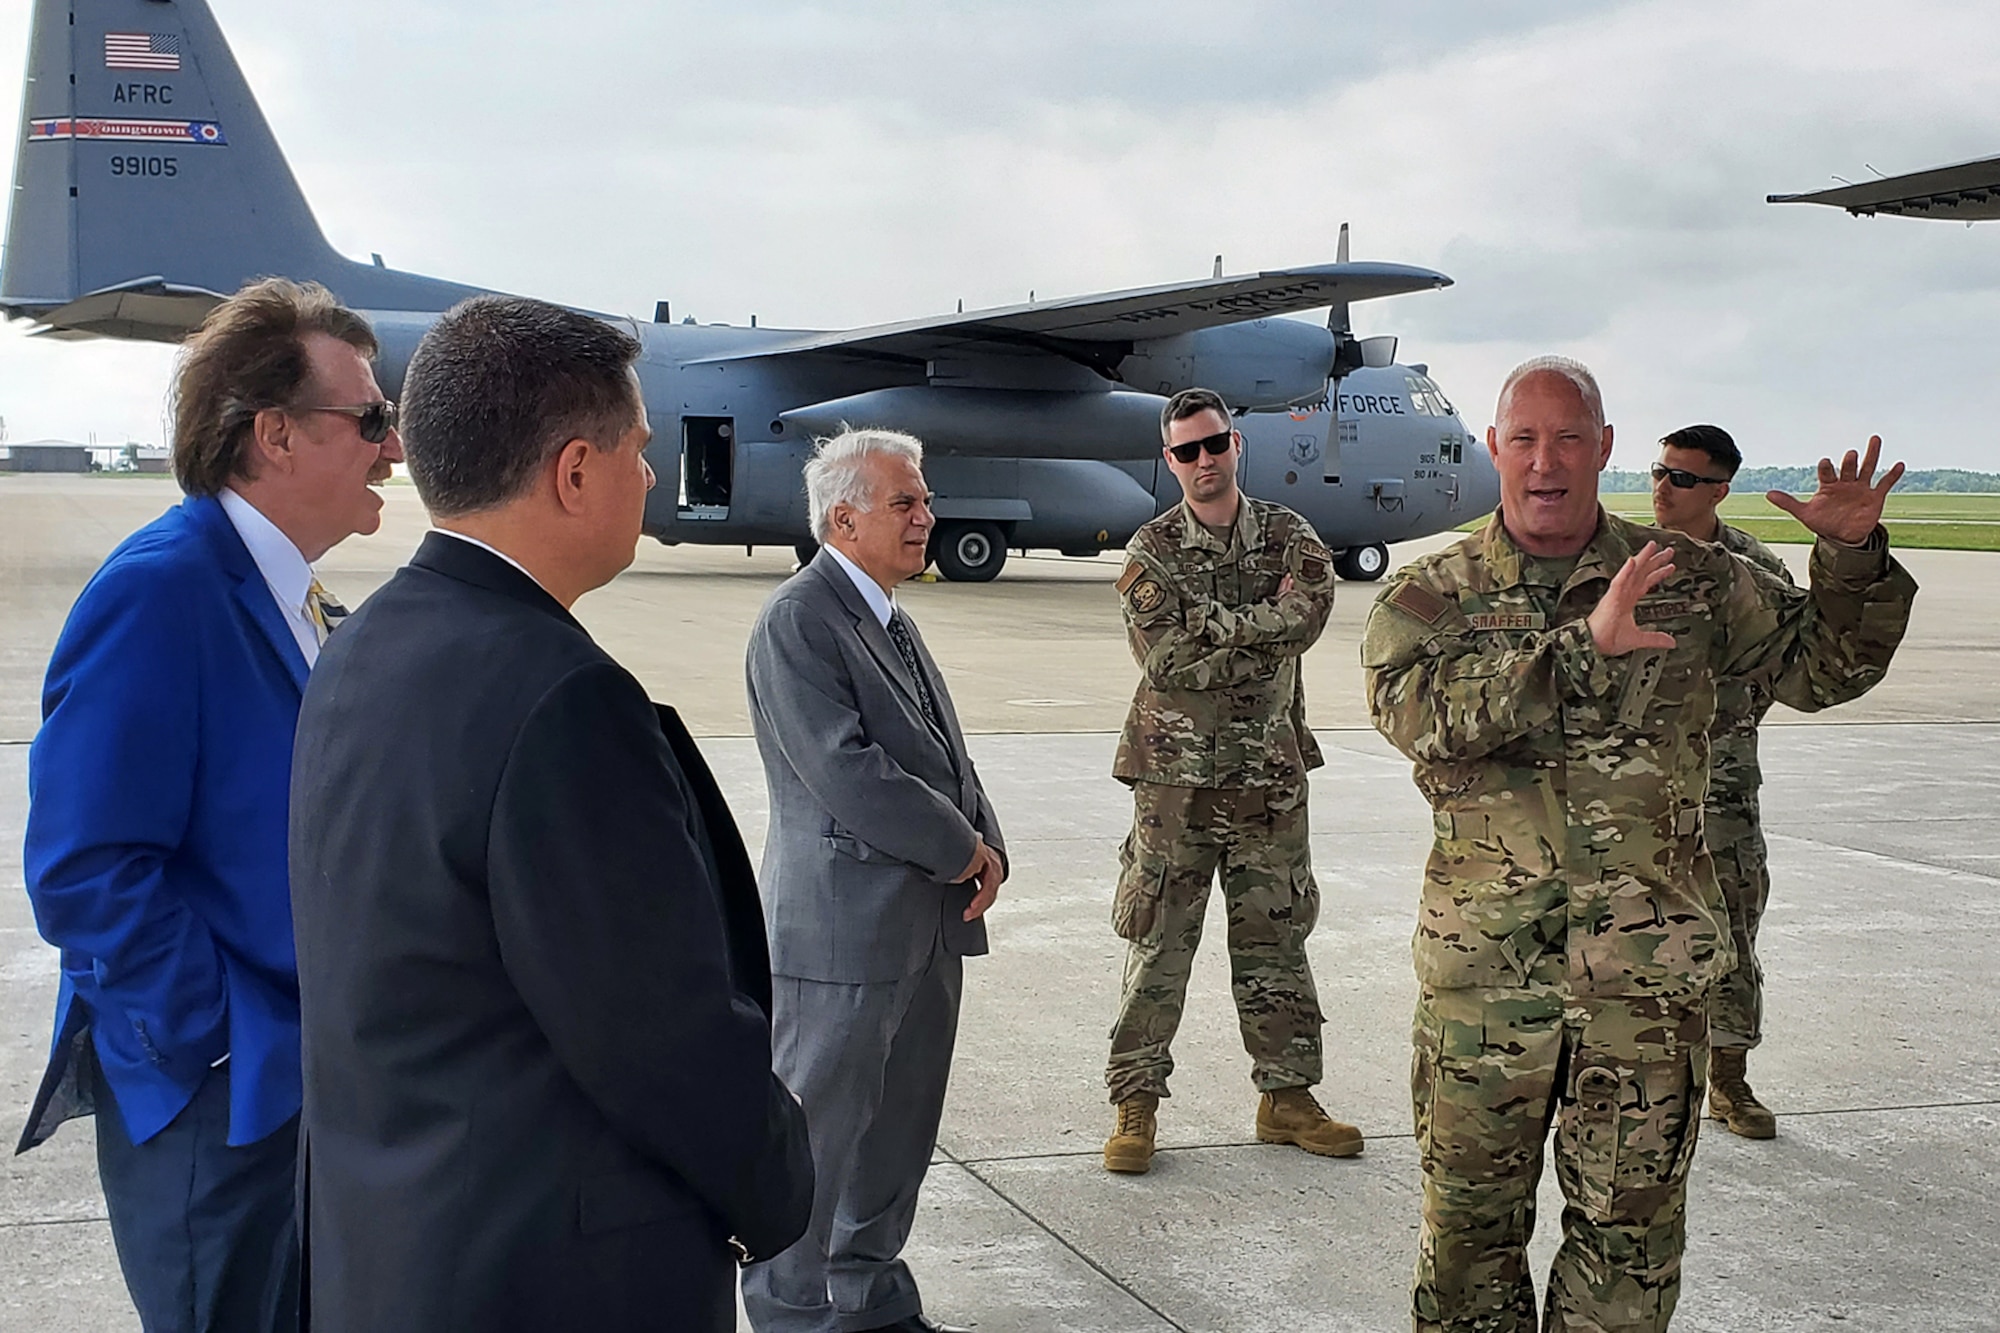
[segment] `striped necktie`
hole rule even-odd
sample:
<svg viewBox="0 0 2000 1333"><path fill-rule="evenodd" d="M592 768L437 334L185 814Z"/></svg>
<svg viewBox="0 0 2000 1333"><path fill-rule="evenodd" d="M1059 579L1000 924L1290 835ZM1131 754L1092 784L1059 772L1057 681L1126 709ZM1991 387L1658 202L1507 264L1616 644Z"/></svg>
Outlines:
<svg viewBox="0 0 2000 1333"><path fill-rule="evenodd" d="M315 578L311 584L305 604L306 614L313 625L320 645L324 646L329 637L349 613Z"/></svg>

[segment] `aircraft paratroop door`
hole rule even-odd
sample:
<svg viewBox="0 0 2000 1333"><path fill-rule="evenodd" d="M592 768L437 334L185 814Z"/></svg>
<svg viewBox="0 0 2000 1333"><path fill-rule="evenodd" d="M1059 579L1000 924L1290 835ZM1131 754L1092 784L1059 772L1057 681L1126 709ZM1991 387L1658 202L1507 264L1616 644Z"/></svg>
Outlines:
<svg viewBox="0 0 2000 1333"><path fill-rule="evenodd" d="M678 517L689 520L722 520L728 518L733 472L734 425L731 417L686 416L682 418L683 432L679 486Z"/></svg>

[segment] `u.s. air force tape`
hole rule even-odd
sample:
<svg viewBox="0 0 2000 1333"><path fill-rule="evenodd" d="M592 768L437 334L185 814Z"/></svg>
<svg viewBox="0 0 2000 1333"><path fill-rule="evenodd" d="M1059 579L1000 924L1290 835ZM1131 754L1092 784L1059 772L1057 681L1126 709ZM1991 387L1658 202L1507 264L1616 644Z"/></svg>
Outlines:
<svg viewBox="0 0 2000 1333"><path fill-rule="evenodd" d="M1692 613L1696 608L1696 603L1690 598L1659 598L1640 601L1634 608L1634 622L1642 624L1680 617Z"/></svg>

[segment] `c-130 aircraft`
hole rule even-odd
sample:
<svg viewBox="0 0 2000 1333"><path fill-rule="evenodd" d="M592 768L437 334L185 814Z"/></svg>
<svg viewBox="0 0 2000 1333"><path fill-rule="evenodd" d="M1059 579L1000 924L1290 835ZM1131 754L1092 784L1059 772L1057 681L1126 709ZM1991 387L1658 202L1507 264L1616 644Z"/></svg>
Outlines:
<svg viewBox="0 0 2000 1333"><path fill-rule="evenodd" d="M1346 315L1351 302L1450 285L1444 274L1397 264L1348 262L1344 225L1336 264L1249 274L1211 279L832 332L672 323L662 302L652 322L631 322L644 348L638 374L657 436L648 457L663 482L649 498L645 530L662 542L812 548L800 470L815 438L847 424L908 430L923 439L937 522L931 555L946 579L981 582L997 575L1011 547L1087 555L1121 546L1139 526L1181 499L1162 458L1157 422L1164 395L1195 384L1215 389L1236 410L1246 443L1241 479L1248 492L1289 505L1315 523L1347 579L1376 579L1388 566L1387 543L1446 530L1492 509L1498 489L1488 458L1422 365L1396 365L1393 338L1356 339ZM322 283L369 318L382 342L379 381L395 397L412 351L435 315L483 289L345 259L329 246L205 0L36 0L23 125L0 279L0 312L37 321L43 335L179 341L222 296L268 273ZM1276 317L1326 307L1326 326Z"/></svg>

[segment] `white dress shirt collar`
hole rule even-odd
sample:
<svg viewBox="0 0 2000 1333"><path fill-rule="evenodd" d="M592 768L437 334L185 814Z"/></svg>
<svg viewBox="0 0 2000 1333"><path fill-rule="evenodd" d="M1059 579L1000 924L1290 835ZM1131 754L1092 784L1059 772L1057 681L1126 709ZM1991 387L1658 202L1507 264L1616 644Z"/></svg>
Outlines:
<svg viewBox="0 0 2000 1333"><path fill-rule="evenodd" d="M886 629L895 609L892 595L848 557L836 548L829 545L823 548L839 563L864 599L880 625Z"/></svg>
<svg viewBox="0 0 2000 1333"><path fill-rule="evenodd" d="M444 528L433 528L434 532L475 546L493 555L513 567L541 587L540 582L517 560L487 543L464 533Z"/></svg>
<svg viewBox="0 0 2000 1333"><path fill-rule="evenodd" d="M295 544L271 520L233 489L225 487L217 498L255 563L309 667L316 663L319 652L319 634L305 606L314 578L313 570Z"/></svg>

